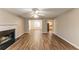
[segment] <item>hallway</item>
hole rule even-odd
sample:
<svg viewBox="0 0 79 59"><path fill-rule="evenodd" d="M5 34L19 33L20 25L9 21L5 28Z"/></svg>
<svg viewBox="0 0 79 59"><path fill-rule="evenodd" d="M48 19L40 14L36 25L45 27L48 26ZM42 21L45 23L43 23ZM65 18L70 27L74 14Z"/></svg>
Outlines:
<svg viewBox="0 0 79 59"><path fill-rule="evenodd" d="M12 45L8 48L6 49L9 50L64 50L62 49L67 50L73 50L77 48L75 48L65 41L61 39L55 35L51 33L43 33L39 30L33 30L29 33L26 33L22 36Z"/></svg>

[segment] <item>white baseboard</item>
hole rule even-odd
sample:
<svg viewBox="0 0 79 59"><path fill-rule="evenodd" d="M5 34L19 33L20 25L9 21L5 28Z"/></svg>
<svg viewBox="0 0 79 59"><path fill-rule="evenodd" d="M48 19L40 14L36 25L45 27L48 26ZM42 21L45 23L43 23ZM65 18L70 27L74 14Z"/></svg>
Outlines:
<svg viewBox="0 0 79 59"><path fill-rule="evenodd" d="M14 38L16 39L23 35L24 33L20 35Z"/></svg>
<svg viewBox="0 0 79 59"><path fill-rule="evenodd" d="M55 33L54 34L56 35L67 42L76 48L79 49L79 46L78 46L75 44L67 40L61 36Z"/></svg>

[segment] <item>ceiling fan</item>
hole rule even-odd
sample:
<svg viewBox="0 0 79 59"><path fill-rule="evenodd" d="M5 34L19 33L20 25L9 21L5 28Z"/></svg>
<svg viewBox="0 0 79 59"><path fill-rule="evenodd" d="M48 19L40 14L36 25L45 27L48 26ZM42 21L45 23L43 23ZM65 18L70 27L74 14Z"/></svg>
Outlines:
<svg viewBox="0 0 79 59"><path fill-rule="evenodd" d="M43 17L45 15L39 12L43 11L37 8L27 8L23 10L28 11L28 12L24 14L30 14L31 16L30 17L36 18Z"/></svg>
<svg viewBox="0 0 79 59"><path fill-rule="evenodd" d="M44 16L44 14L40 14L40 10L37 8L33 8L32 11L32 16L34 16L34 18L38 18L40 16Z"/></svg>

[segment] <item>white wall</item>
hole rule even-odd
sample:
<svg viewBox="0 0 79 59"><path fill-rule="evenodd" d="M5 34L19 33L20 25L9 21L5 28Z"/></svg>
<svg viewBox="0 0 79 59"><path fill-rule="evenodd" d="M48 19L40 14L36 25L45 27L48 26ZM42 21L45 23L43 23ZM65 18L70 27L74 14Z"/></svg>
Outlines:
<svg viewBox="0 0 79 59"><path fill-rule="evenodd" d="M60 16L56 18L55 19L55 33L66 40L67 41L69 42L76 47L79 48L79 9L74 9L70 11L66 13L65 13Z"/></svg>
<svg viewBox="0 0 79 59"><path fill-rule="evenodd" d="M15 27L16 31L16 35L15 33L16 37L16 38L23 34L24 32L24 19L13 14L8 12L1 9L0 10L0 31L11 29L14 29Z"/></svg>
<svg viewBox="0 0 79 59"><path fill-rule="evenodd" d="M47 33L47 21L48 20L44 19L42 21L42 31L43 33Z"/></svg>
<svg viewBox="0 0 79 59"><path fill-rule="evenodd" d="M24 25L25 33L29 33L29 20L27 19L24 20Z"/></svg>

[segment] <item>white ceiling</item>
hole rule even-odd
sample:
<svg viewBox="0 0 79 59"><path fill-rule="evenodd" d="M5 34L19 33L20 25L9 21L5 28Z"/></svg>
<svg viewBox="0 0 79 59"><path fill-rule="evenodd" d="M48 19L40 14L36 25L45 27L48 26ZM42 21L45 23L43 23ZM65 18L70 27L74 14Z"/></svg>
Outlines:
<svg viewBox="0 0 79 59"><path fill-rule="evenodd" d="M39 14L39 18L53 18L59 15L60 15L65 12L71 9L69 8L38 8ZM21 16L25 18L31 18L33 10L32 9L34 8L5 8L5 10L6 10L17 15Z"/></svg>

